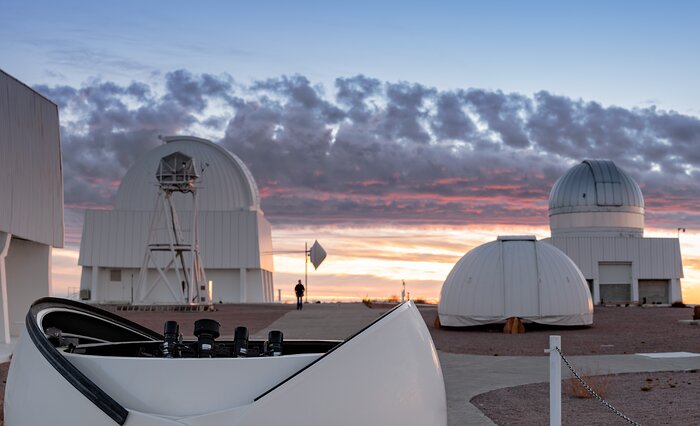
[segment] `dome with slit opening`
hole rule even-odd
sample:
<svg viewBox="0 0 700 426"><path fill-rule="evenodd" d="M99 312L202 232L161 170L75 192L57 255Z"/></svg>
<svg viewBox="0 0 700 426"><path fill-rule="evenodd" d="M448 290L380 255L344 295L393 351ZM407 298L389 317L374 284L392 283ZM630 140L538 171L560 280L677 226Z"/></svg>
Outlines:
<svg viewBox="0 0 700 426"><path fill-rule="evenodd" d="M153 210L158 190L158 183L156 176L161 159L169 155L179 152L194 159L199 177L196 183L198 194L198 206L201 211L224 211L247 210L256 211L260 209L260 198L258 189L252 174L239 158L221 146L207 140L190 136L163 137L165 143L147 152L130 167L123 179L116 195L114 206L116 210L129 210L148 211ZM178 209L187 210L192 209L192 204L180 194L176 194L175 202Z"/></svg>
<svg viewBox="0 0 700 426"><path fill-rule="evenodd" d="M443 284L438 309L441 325L454 327L471 326L502 322L512 317L517 317L525 321L555 325L577 326L593 324L593 305L587 284L580 270L566 254L552 245L539 241L533 236L499 236L497 240L474 248L457 262Z"/></svg>
<svg viewBox="0 0 700 426"><path fill-rule="evenodd" d="M584 160L583 162L571 168L554 184L549 196L549 213L552 237L562 236L642 236L644 227L644 199L639 185L611 160Z"/></svg>

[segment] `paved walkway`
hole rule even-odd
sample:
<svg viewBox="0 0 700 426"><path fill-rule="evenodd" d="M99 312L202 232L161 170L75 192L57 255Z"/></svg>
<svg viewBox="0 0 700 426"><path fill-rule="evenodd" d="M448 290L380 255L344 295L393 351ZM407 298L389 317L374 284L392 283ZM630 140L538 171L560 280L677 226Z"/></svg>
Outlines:
<svg viewBox="0 0 700 426"><path fill-rule="evenodd" d="M387 311L387 309L368 309L363 303L344 303L340 304L305 304L302 311L290 311L269 326L253 335L253 338L266 339L270 330L282 330L285 338L296 339L342 340L356 333Z"/></svg>
<svg viewBox="0 0 700 426"><path fill-rule="evenodd" d="M549 381L548 359L543 349L543 356L521 357L470 355L439 352L446 387L448 414L448 426L495 425L480 410L469 402L474 397L483 393L502 388ZM344 339L358 331L384 313L387 309L367 309L362 303L352 304L305 304L303 311L291 311L266 328L255 334L255 338L265 338L270 330L282 330L287 338ZM672 358L653 358L637 355L577 356L569 358L576 369L587 374L610 374L655 371L676 371L700 368L700 357ZM562 377L569 377L568 370L562 363ZM565 340L561 345L566 348Z"/></svg>
<svg viewBox="0 0 700 426"><path fill-rule="evenodd" d="M547 382L549 378L549 357L523 357L468 355L439 352L446 387L448 411L448 426L477 425L495 425L480 410L469 402L474 397L483 393L502 388L534 383ZM639 355L601 355L599 356L575 356L569 358L574 368L589 375L663 371L678 371L694 369L700 369L700 357L670 358L651 358ZM562 377L569 377L569 372L562 362Z"/></svg>

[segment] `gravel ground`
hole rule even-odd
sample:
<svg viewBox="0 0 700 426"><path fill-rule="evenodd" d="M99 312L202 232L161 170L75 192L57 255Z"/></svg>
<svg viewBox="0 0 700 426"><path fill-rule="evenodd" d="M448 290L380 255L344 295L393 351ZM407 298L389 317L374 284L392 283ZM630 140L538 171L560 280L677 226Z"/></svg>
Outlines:
<svg viewBox="0 0 700 426"><path fill-rule="evenodd" d="M700 413L697 409L697 396L700 392L700 372L683 372L681 373L649 373L627 374L598 377L591 379L608 384L604 398L623 413L641 424L666 425L700 425ZM549 405L548 382L501 389L474 397L471 402L498 425L545 425L549 423ZM571 426L625 424L625 422L593 399L572 397L565 389L562 398L562 424ZM562 385L564 390L569 383L566 379Z"/></svg>
<svg viewBox="0 0 700 426"><path fill-rule="evenodd" d="M561 335L564 354L571 355L628 354L652 352L673 352L677 351L700 352L700 327L678 323L682 319L692 319L693 312L691 308L596 307L594 311L594 324L589 327L570 328L562 327L547 327L534 324L525 324L526 332L518 335L502 334L502 325L487 327L456 329L436 328L434 324L437 314L437 306L421 306L420 310L428 326L437 349L446 352L485 355L542 356L544 348L548 347L548 335Z"/></svg>

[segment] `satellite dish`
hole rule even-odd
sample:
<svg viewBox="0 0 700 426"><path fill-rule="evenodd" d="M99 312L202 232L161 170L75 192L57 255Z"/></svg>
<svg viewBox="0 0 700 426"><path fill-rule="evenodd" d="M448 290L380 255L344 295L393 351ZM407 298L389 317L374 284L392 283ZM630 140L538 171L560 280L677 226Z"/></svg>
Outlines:
<svg viewBox="0 0 700 426"><path fill-rule="evenodd" d="M318 267L323 261L326 258L327 254L326 252L318 242L317 239L312 246L309 251L309 258L315 269L319 268Z"/></svg>

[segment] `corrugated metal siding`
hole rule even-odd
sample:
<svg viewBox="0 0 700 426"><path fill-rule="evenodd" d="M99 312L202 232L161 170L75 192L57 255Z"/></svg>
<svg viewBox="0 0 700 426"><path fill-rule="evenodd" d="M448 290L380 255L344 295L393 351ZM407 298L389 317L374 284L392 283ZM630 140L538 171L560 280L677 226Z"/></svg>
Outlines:
<svg viewBox="0 0 700 426"><path fill-rule="evenodd" d="M543 241L549 242L563 251L574 261L587 279L599 279L598 266L599 262L632 262L633 276L643 279L674 279L683 277L682 261L679 242L677 238L637 238L615 237L554 237ZM575 244L576 250L571 249Z"/></svg>
<svg viewBox="0 0 700 426"><path fill-rule="evenodd" d="M123 179L115 198L115 210L139 210L152 211L158 192L155 175L160 159L167 155L178 151L195 158L198 169L206 166L199 181L198 202L200 210L213 211L240 210L258 210L260 202L257 186L250 172L242 161L219 145L202 139L190 137L166 138L168 142L148 152L129 169ZM191 196L187 194L174 194L175 204L179 211L192 210Z"/></svg>
<svg viewBox="0 0 700 426"><path fill-rule="evenodd" d="M122 268L139 268L143 261L152 212L115 210L109 211L93 211L86 211L80 250L79 264L83 266L92 266ZM258 221L265 218L259 213L251 211L209 211L200 213L200 245L204 267L224 269L237 268L261 268L261 247L272 247L270 233L258 235ZM190 228L191 213L183 212L180 216L182 228ZM164 229L161 233L163 241L167 241ZM264 240L258 244L258 238Z"/></svg>
<svg viewBox="0 0 700 426"><path fill-rule="evenodd" d="M0 177L3 183L0 188L0 230L4 231L25 239L57 247L63 247L63 188L58 113L57 106L4 72L0 71Z"/></svg>
<svg viewBox="0 0 700 426"><path fill-rule="evenodd" d="M269 223L262 214L259 214L257 218L258 224L258 235L261 237L258 239L260 247L260 254L261 268L274 273L273 250L271 235L271 227Z"/></svg>

